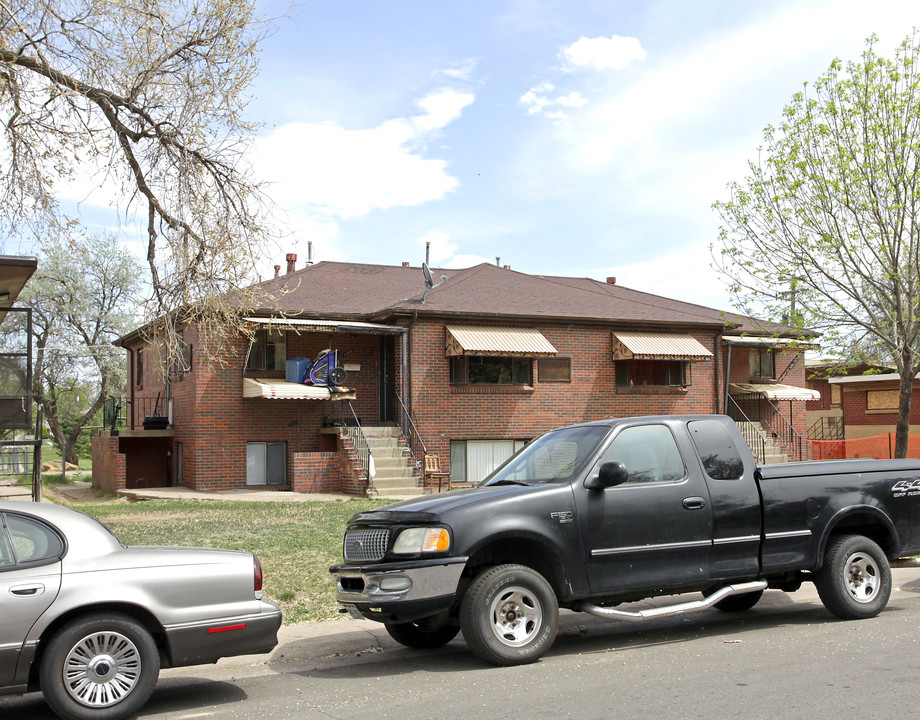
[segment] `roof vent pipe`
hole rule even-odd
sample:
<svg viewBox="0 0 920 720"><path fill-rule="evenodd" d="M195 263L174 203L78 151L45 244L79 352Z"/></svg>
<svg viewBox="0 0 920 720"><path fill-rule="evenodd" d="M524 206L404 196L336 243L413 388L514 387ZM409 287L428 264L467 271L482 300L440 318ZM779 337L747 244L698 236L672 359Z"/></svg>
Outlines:
<svg viewBox="0 0 920 720"><path fill-rule="evenodd" d="M500 256L496 256L496 266L500 266L501 264L500 260Z"/></svg>
<svg viewBox="0 0 920 720"><path fill-rule="evenodd" d="M426 241L426 249L425 260L425 264L428 265L430 261L429 259L430 253L430 241Z"/></svg>
<svg viewBox="0 0 920 720"><path fill-rule="evenodd" d="M289 252L286 256L287 266L287 275L295 271L297 255Z"/></svg>
<svg viewBox="0 0 920 720"><path fill-rule="evenodd" d="M308 253L307 264L308 266L313 264L313 248L312 241L308 241Z"/></svg>
<svg viewBox="0 0 920 720"><path fill-rule="evenodd" d="M608 284L615 285L616 283L616 277L607 277L606 279L606 283Z"/></svg>

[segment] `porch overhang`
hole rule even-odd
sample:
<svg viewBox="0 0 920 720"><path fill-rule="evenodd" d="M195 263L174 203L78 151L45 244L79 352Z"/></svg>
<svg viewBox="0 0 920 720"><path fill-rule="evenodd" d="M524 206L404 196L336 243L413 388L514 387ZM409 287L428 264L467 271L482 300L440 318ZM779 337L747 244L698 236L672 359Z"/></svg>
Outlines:
<svg viewBox="0 0 920 720"><path fill-rule="evenodd" d="M243 323L254 330L260 327L272 328L278 330L288 330L296 332L345 332L355 334L398 334L406 332L406 328L380 324L357 321L329 320L298 318L272 317L243 317Z"/></svg>
<svg viewBox="0 0 920 720"><path fill-rule="evenodd" d="M766 384L730 383L730 395L747 395L756 394L770 400L786 400L805 401L818 400L821 396L819 391L811 389L781 384Z"/></svg>
<svg viewBox="0 0 920 720"><path fill-rule="evenodd" d="M281 380L256 378L243 378L242 394L244 398L257 398L291 400L350 400L355 399L355 390L343 387L325 386L315 386Z"/></svg>
<svg viewBox="0 0 920 720"><path fill-rule="evenodd" d="M621 331L613 331L612 336L612 360L677 360L694 362L705 361L712 361L714 355L697 340L688 334Z"/></svg>
<svg viewBox="0 0 920 720"><path fill-rule="evenodd" d="M499 327L474 327L446 326L446 353L448 357L468 355L483 356L552 357L557 353L555 348L538 330L530 329Z"/></svg>
<svg viewBox="0 0 920 720"><path fill-rule="evenodd" d="M795 338L773 337L741 336L722 336L723 344L741 347L784 349L819 349L821 344L805 340Z"/></svg>

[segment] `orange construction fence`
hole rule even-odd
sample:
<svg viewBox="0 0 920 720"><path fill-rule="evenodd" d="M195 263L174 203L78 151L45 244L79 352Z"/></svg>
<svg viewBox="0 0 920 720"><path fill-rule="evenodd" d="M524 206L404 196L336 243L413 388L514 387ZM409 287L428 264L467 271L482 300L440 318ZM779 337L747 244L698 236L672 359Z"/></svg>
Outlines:
<svg viewBox="0 0 920 720"><path fill-rule="evenodd" d="M812 447L812 460L856 458L890 459L894 457L895 435L892 433L857 439L828 441L810 440ZM910 435L908 447L907 458L920 458L920 435Z"/></svg>

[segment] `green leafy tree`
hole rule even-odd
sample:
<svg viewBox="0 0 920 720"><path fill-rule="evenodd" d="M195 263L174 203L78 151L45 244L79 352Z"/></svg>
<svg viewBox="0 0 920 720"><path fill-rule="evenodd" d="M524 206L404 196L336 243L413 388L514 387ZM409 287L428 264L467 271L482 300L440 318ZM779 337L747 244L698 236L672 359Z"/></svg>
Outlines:
<svg viewBox="0 0 920 720"><path fill-rule="evenodd" d="M0 252L4 234L12 239L30 227L37 238L68 232L69 224L59 205L55 187L72 175L92 173L121 191L120 210L145 216L148 283L153 302L147 307L149 319L159 315L167 328L186 321L187 308L194 307L196 316L225 317L228 290L248 283L257 244L263 240L264 206L259 188L252 181L243 157L253 128L244 117L248 89L258 69L256 46L269 27L254 16L255 0L0 0L0 197Z"/></svg>
<svg viewBox="0 0 920 720"><path fill-rule="evenodd" d="M724 222L714 254L717 268L728 278L739 308L824 332L825 348L843 359L872 359L892 362L900 376L895 456L906 456L913 381L920 367L920 85L920 43L915 33L901 43L890 59L876 53L877 38L871 36L859 62L834 61L812 86L807 84L784 109L780 127L766 127L758 161L749 163L749 175L742 182L729 184L730 200L714 204Z"/></svg>
<svg viewBox="0 0 920 720"><path fill-rule="evenodd" d="M89 238L71 239L46 252L39 260L38 270L19 296L19 304L32 307L32 329L35 358L33 370L33 396L41 405L51 434L67 462L78 463L75 447L84 428L94 420L107 397L123 393L126 381L123 352L111 342L136 325L136 298L140 288L141 264L126 252L116 237L109 235Z"/></svg>

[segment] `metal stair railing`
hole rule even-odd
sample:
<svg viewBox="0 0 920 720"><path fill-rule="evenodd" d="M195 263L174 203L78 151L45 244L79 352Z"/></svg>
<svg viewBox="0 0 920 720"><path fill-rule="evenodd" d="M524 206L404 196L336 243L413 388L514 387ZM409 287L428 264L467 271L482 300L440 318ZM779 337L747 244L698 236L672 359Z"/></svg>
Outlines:
<svg viewBox="0 0 920 720"><path fill-rule="evenodd" d="M425 455L427 454L427 449L411 417L398 393L395 395L400 408L400 418L399 427L413 460L415 467L423 472Z"/></svg>
<svg viewBox="0 0 920 720"><path fill-rule="evenodd" d="M820 417L808 429L807 436L809 440L832 441L843 439L843 425L842 418L838 417Z"/></svg>
<svg viewBox="0 0 920 720"><path fill-rule="evenodd" d="M772 412L765 414L761 419L770 429L773 436L779 443L787 454L796 461L801 461L804 455L805 439L795 429L789 421L769 399L764 400Z"/></svg>
<svg viewBox="0 0 920 720"><path fill-rule="evenodd" d="M343 406L343 418L342 427L351 440L356 452L367 482L367 486L370 487L372 480L370 473L371 451L362 427L350 401L346 401L348 412L346 415Z"/></svg>
<svg viewBox="0 0 920 720"><path fill-rule="evenodd" d="M766 455L766 440L763 434L744 412L732 396L729 394L726 414L737 424L757 463L761 465L765 463Z"/></svg>

